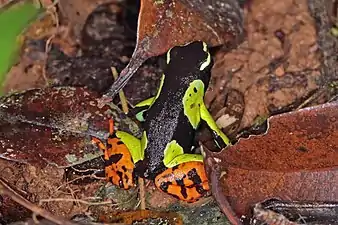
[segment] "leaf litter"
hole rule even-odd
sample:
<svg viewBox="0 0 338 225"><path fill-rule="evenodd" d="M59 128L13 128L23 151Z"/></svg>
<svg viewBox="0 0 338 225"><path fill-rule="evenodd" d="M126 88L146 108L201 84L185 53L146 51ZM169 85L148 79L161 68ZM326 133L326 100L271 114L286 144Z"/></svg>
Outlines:
<svg viewBox="0 0 338 225"><path fill-rule="evenodd" d="M249 1L245 13L245 28L248 34L246 39L240 46L229 53L222 48L216 51L215 60L215 65L212 72L212 81L206 99L213 116L224 119L224 115L234 119L235 123L229 124L236 128L223 127L227 131L231 130L235 135L242 129L250 126L259 118L265 118L280 111L294 109L315 92L323 86L320 82L322 74L320 49L316 44L317 39L314 21L308 11L307 3L303 1L298 2L288 1L279 4L266 0ZM33 178L41 187L46 196L39 196L39 192L34 192L33 188L28 191L31 195L30 200L35 202L48 196L59 196L59 190L54 187L44 188L55 182L57 187L64 182L59 175L51 175L55 169L48 170L43 178L46 183L41 182L42 178ZM70 184L63 187L61 198L87 198L92 195L98 187L102 187L102 182L96 185L80 186ZM79 203L75 203L77 210L73 209L73 203L57 202L50 201L47 205L56 215L74 215L94 208ZM6 178L10 183L16 181L16 176L27 173L27 178L20 179L23 185L19 190L27 190L26 186L32 178L31 172L27 172L27 166L3 161L2 168L13 168L17 175L10 173ZM69 14L72 22L77 20L76 14L81 13L85 15L78 19L80 27L75 29L81 30L85 23L84 19L94 7L89 5L87 11L80 9L86 5L74 4ZM156 91L156 75L151 75L151 81L146 83L154 83L148 90ZM324 102L330 96L323 96L310 104L316 104ZM77 30L74 37L62 36L76 41L79 34ZM100 212L107 210L106 206L102 205ZM133 92L130 92L129 98L133 98ZM20 80L15 88L20 88ZM64 203L72 207L63 207ZM38 169L38 174L44 170ZM159 200L165 196L159 195ZM286 28L282 25L286 22ZM144 77L140 74L135 76ZM131 192L131 196L136 195Z"/></svg>

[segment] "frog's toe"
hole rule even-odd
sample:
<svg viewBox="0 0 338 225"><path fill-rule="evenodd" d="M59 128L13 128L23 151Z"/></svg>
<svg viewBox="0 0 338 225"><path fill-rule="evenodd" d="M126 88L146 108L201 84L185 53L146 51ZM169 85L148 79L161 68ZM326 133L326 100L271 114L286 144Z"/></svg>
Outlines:
<svg viewBox="0 0 338 225"><path fill-rule="evenodd" d="M169 168L160 174L155 178L155 184L157 188L164 192L169 194L178 199L189 202L194 202L205 195L210 189L204 168L203 162L186 162L188 163L183 163L171 168Z"/></svg>

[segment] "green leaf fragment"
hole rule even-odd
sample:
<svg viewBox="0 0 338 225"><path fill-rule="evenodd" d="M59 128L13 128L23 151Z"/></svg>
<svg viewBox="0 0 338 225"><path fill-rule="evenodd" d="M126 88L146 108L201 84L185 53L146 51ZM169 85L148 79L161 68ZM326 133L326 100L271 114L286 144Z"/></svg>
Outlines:
<svg viewBox="0 0 338 225"><path fill-rule="evenodd" d="M5 76L11 67L16 62L19 52L21 45L20 41L18 41L18 37L21 33L30 23L32 21L37 18L37 17L42 10L37 5L33 3L28 1L23 1L4 8L0 9L0 58L0 82L2 86Z"/></svg>

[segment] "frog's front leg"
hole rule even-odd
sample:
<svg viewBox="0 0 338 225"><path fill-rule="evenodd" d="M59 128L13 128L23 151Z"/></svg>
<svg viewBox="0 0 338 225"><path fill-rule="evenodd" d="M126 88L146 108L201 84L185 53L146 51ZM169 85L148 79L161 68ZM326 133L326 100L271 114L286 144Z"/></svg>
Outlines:
<svg viewBox="0 0 338 225"><path fill-rule="evenodd" d="M204 103L204 99L203 101L205 91L204 90L204 83L200 80L196 80L191 82L188 89L186 91L183 100L184 114L186 115L194 129L197 129L201 119L205 121L216 137L220 137L226 146L230 145L230 142L228 138L218 127L216 123L212 117Z"/></svg>
<svg viewBox="0 0 338 225"><path fill-rule="evenodd" d="M174 140L169 143L166 148L164 152L164 157L163 162L167 169L163 172L156 176L155 180L155 184L157 188L164 192L169 194L176 198L189 202L193 202L197 200L206 194L210 190L206 174L204 167L202 155L196 154L185 154L182 147Z"/></svg>

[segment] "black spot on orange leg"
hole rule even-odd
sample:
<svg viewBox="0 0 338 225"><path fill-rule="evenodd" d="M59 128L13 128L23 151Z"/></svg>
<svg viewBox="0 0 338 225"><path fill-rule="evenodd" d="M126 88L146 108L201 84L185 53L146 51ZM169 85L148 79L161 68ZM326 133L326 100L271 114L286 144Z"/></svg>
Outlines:
<svg viewBox="0 0 338 225"><path fill-rule="evenodd" d="M135 178L134 173L134 164L129 150L126 145L117 138L108 138L108 142L112 147L107 150L105 154L110 162L106 164L106 173L110 181L114 184L120 187L125 189L129 189L134 186L134 182Z"/></svg>
<svg viewBox="0 0 338 225"><path fill-rule="evenodd" d="M107 179L108 180L115 185L119 186L120 188L129 189L134 186L134 164L129 150L123 142L118 138L113 136L114 132L114 123L111 118L109 121L109 133L110 135L107 141L106 145L100 140L96 138L92 137L93 143L97 144L100 149L104 152L105 167L105 171Z"/></svg>
<svg viewBox="0 0 338 225"><path fill-rule="evenodd" d="M160 174L155 178L155 185L162 191L171 195L176 198L189 202L193 202L196 201L207 193L210 189L204 168L203 162L187 162L166 170Z"/></svg>

